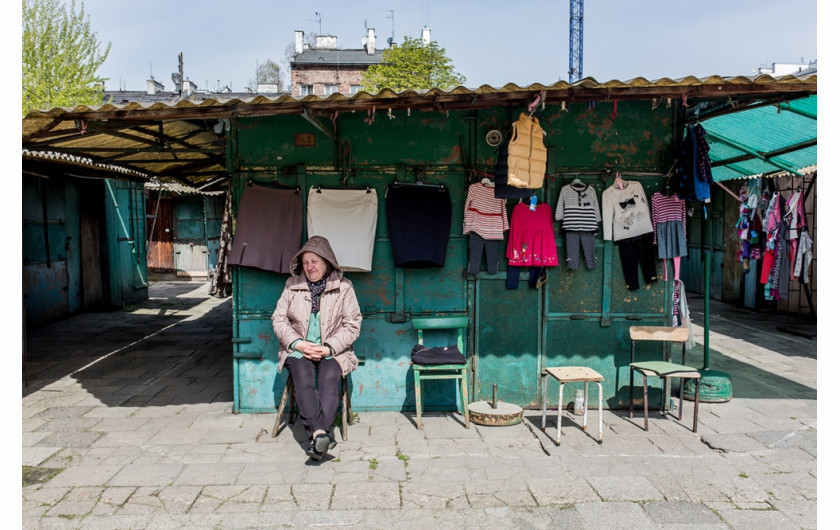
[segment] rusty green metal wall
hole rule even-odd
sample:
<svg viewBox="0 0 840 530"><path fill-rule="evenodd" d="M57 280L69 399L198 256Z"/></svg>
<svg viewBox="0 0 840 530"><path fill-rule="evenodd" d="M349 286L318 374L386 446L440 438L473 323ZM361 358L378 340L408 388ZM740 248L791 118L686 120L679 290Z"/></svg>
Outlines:
<svg viewBox="0 0 840 530"><path fill-rule="evenodd" d="M27 323L34 324L48 321L83 310L86 306L82 285L81 232L82 199L97 203L97 208L87 214L102 218L105 232L102 236L102 261L108 265L102 267L102 277L91 280L102 282L108 297L105 305L115 309L147 298L145 251L145 215L142 183L109 180L91 181L54 175L49 179L24 175L23 180L22 237L23 299ZM94 195L93 200L84 194Z"/></svg>
<svg viewBox="0 0 840 530"><path fill-rule="evenodd" d="M605 376L605 398L609 407L626 407L629 353L628 326L636 324L665 324L671 283L661 281L633 292L626 291L617 252L597 235L598 268L570 271L564 266L549 268L547 285L531 290L524 271L518 290L507 290L503 241L498 274L467 274L468 240L462 233L463 209L468 185L482 178L470 169L493 173L497 151L485 142L486 131L495 128L507 132L524 108L501 108L456 112L378 111L370 123L366 112L342 113L333 122L326 116L317 117L320 128L298 115L237 119L228 147L233 183L234 217L242 191L249 181L301 190L305 213L309 187L372 189L378 194L379 207L372 273L350 272L346 275L354 282L364 319L356 350L367 362L352 374L352 400L356 410L415 410L413 384L409 373L410 351L416 340L410 317L420 315L469 315L470 325L467 348L472 364L469 400L490 399L493 383L499 386L499 399L528 407L540 403L539 373L544 366L580 364L594 368ZM673 163L675 109L640 101L590 106L584 102L538 109L536 114L546 132L549 176L537 195L554 210L561 187L577 176L602 191L609 183L598 176L605 167L638 174L625 179L642 181L649 195L663 186L661 176ZM265 412L275 410L287 375L276 372L278 344L269 319L285 282L285 275L234 267L234 411ZM418 177L428 184L444 184L449 188L453 212L445 267L430 269L394 268L385 214L385 190L394 181L414 182ZM453 381L432 381L424 385L424 410L452 410L458 401ZM295 147L295 134L314 133L314 147ZM566 248L558 223L554 223L559 255L563 262ZM427 339L451 344L455 337L444 335ZM659 352L642 350L641 354L655 356ZM508 200L509 212L518 201Z"/></svg>

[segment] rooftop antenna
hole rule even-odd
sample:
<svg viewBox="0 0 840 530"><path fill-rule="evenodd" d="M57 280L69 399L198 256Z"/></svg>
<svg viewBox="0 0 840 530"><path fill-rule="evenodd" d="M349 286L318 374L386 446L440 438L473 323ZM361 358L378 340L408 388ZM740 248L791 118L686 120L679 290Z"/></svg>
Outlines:
<svg viewBox="0 0 840 530"><path fill-rule="evenodd" d="M315 14L317 18L317 20L309 20L307 21L314 22L318 22L319 26L319 35L322 35L322 28L321 24L322 20L320 12L316 12Z"/></svg>
<svg viewBox="0 0 840 530"><path fill-rule="evenodd" d="M389 18L392 22L392 27L391 38L387 42L392 43L394 39L394 22L395 18L394 14L394 10L390 10L382 9L381 11L389 12L391 14L385 18Z"/></svg>

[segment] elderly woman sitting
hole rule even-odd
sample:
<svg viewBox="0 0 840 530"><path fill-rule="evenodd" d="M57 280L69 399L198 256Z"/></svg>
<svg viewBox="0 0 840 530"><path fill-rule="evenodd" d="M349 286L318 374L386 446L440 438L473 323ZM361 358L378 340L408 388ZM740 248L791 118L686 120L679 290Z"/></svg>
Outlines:
<svg viewBox="0 0 840 530"><path fill-rule="evenodd" d="M272 317L273 327L280 343L278 372L287 367L294 382L294 395L310 443L306 452L313 459L319 460L337 443L329 431L338 409L340 378L354 370L359 364L352 347L360 332L362 316L351 280L344 277L328 240L320 236L312 236L292 259L291 272Z"/></svg>

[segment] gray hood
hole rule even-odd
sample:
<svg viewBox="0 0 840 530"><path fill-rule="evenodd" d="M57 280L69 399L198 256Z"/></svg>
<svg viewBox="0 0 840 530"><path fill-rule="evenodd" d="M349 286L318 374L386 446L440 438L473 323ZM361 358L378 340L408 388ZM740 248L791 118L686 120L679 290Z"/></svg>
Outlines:
<svg viewBox="0 0 840 530"><path fill-rule="evenodd" d="M328 273L328 277L336 273L340 279L344 275L339 265L329 242L324 236L313 236L308 240L294 256L291 261L290 270L292 275L296 280L300 277L306 278L303 274L301 260L302 255L306 252L311 252L318 255L330 264L334 272Z"/></svg>

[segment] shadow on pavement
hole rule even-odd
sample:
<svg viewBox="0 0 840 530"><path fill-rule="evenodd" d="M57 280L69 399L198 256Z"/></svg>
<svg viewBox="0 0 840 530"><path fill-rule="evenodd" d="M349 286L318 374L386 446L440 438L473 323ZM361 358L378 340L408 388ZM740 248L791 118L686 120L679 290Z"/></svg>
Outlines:
<svg viewBox="0 0 840 530"><path fill-rule="evenodd" d="M206 285L187 282L172 282L159 289L150 289L150 298L125 311L81 314L49 325L27 330L27 347L26 368L28 384L22 388L23 397L56 384L62 386L65 378L77 381L93 396L107 406L157 406L232 401L231 324L231 299L214 299L207 294Z"/></svg>

